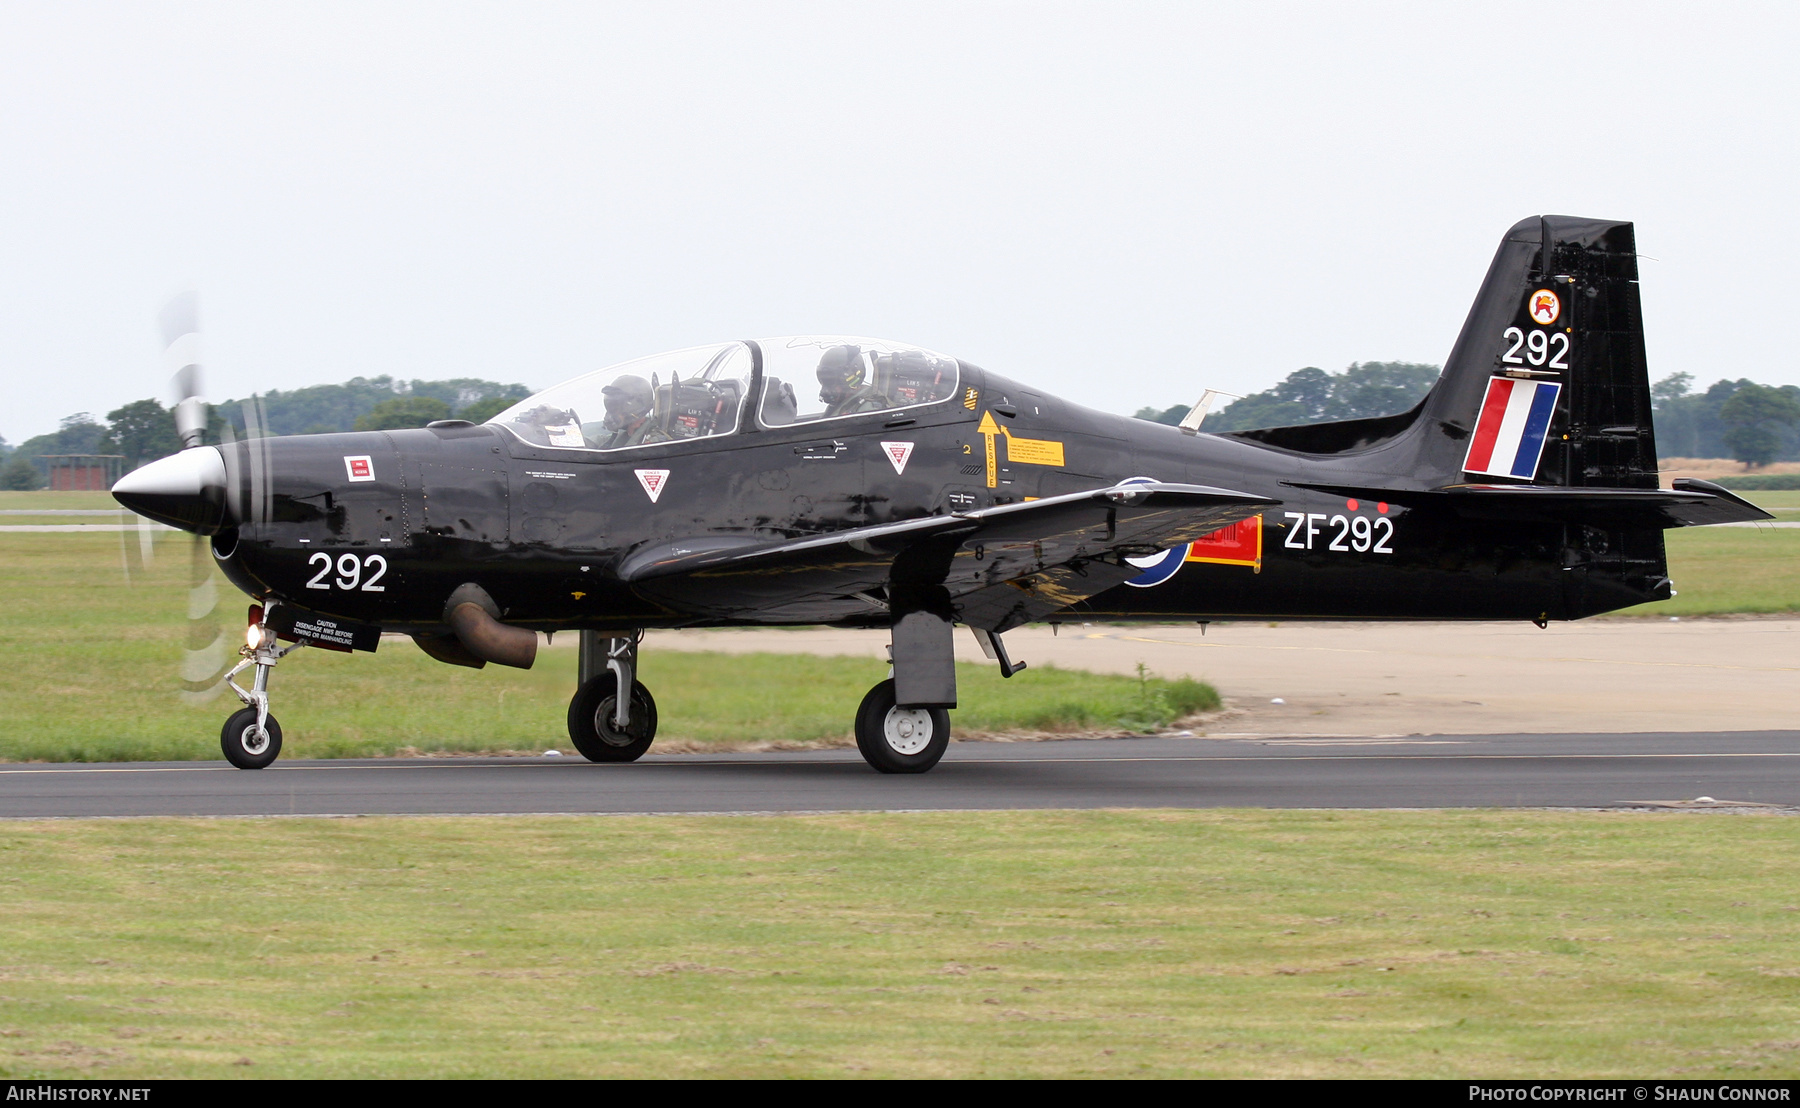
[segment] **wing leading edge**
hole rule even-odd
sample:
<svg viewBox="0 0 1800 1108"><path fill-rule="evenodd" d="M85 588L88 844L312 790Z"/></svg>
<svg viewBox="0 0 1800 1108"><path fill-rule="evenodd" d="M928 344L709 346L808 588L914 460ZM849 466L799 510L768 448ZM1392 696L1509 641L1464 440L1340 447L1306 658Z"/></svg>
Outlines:
<svg viewBox="0 0 1800 1108"><path fill-rule="evenodd" d="M1134 483L969 512L865 527L802 539L768 542L737 536L718 536L660 544L634 552L619 565L618 577L639 592L677 610L708 618L755 618L760 622L832 622L879 610L926 610L989 631L1003 631L1101 592L1142 572L1123 560L1189 542L1282 503L1276 499L1212 487L1169 483Z"/></svg>

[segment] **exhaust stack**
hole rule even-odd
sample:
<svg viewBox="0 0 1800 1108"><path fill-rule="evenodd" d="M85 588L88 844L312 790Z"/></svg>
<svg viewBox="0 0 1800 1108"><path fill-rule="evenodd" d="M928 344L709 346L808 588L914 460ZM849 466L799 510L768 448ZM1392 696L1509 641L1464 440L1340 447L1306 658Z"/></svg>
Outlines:
<svg viewBox="0 0 1800 1108"><path fill-rule="evenodd" d="M534 664L538 638L535 632L500 622L501 609L478 584L464 583L453 591L445 606L445 619L464 648L478 660L529 670Z"/></svg>

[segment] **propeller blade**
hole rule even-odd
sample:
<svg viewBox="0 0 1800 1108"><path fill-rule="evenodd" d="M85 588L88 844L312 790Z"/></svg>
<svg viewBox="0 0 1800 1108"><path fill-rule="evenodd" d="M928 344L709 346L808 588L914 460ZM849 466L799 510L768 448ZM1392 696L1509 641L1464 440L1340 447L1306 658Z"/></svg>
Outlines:
<svg viewBox="0 0 1800 1108"><path fill-rule="evenodd" d="M153 561L154 549L154 525L148 517L137 516L137 524L141 566L148 568Z"/></svg>
<svg viewBox="0 0 1800 1108"><path fill-rule="evenodd" d="M220 624L217 611L218 594L216 573L206 537L195 535L190 548L187 643L181 667L182 690L181 697L185 702L198 703L212 700L224 690L223 678L230 664L230 639Z"/></svg>
<svg viewBox="0 0 1800 1108"><path fill-rule="evenodd" d="M153 562L154 550L154 525L148 517L140 516L127 509L121 508L118 514L121 566L126 586L132 585L134 571L140 573L148 571ZM135 539L130 536L134 529L136 534Z"/></svg>
<svg viewBox="0 0 1800 1108"><path fill-rule="evenodd" d="M159 317L165 346L164 359L165 367L171 374L171 388L175 396L174 416L179 437L184 449L201 445L207 420L200 363L197 291L187 291L168 301Z"/></svg>
<svg viewBox="0 0 1800 1108"><path fill-rule="evenodd" d="M248 518L247 497L245 491L246 481L242 466L242 455L235 447L237 438L233 424L227 419L220 428L220 448L225 460L227 474L226 493L226 515L229 520L241 522Z"/></svg>
<svg viewBox="0 0 1800 1108"><path fill-rule="evenodd" d="M132 586L132 555L131 546L127 538L126 528L130 523L134 514L122 507L118 513L118 522L122 525L119 532L120 546L120 565L126 587Z"/></svg>
<svg viewBox="0 0 1800 1108"><path fill-rule="evenodd" d="M190 546L187 607L187 640L180 671L183 701L208 702L221 693L231 654L229 637L219 623L217 577L207 538L196 534ZM164 363L175 398L174 418L183 450L202 445L209 411L204 397L200 356L197 292L190 290L173 297L160 312L159 321L164 347ZM149 519L140 517L138 538L141 568L149 566L154 545Z"/></svg>
<svg viewBox="0 0 1800 1108"><path fill-rule="evenodd" d="M246 518L258 524L268 523L270 516L270 495L271 478L263 407L259 396L254 395L243 402L250 483L247 505L250 513Z"/></svg>

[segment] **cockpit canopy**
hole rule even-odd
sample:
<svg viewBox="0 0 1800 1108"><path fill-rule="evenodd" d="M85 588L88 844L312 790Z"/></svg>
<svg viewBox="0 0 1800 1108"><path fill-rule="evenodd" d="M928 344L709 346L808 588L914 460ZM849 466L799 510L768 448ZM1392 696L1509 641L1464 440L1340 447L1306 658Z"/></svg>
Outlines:
<svg viewBox="0 0 1800 1108"><path fill-rule="evenodd" d="M794 336L760 340L765 382L759 416L763 427L818 421L880 410L914 407L945 401L957 393L959 364L952 358L913 346L881 340L844 336Z"/></svg>
<svg viewBox="0 0 1800 1108"><path fill-rule="evenodd" d="M735 432L753 385L752 349L741 341L676 350L625 362L566 381L522 401L489 420L534 446L582 450L620 450ZM960 373L955 359L913 346L880 340L841 336L792 336L758 341L763 361L759 424L769 428L848 417L867 412L923 406L956 396Z"/></svg>

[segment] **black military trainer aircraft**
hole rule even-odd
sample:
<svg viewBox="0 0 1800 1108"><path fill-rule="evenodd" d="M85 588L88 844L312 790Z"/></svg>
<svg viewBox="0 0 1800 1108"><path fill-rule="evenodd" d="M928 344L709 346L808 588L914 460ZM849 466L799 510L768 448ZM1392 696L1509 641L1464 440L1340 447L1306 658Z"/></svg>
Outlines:
<svg viewBox="0 0 1800 1108"><path fill-rule="evenodd" d="M956 359L905 344L846 337L793 337L717 343L626 362L555 386L478 425L452 420L409 431L256 438L203 446L193 388L176 415L189 449L126 475L113 492L127 509L205 536L225 576L256 600L240 666L257 672L221 739L228 759L242 769L269 765L281 747L266 688L271 667L296 644L374 651L381 631L409 633L427 654L448 664L532 666L540 632L580 632L580 682L567 716L573 745L592 761L630 762L648 750L656 730L656 703L634 674L645 628L813 624L891 629L892 676L869 691L855 717L857 744L871 767L888 773L924 772L945 752L956 694L951 630L966 623L1008 677L1017 670L999 636L1028 621L1283 618L1570 620L1672 595L1661 532L1669 527L1771 518L1724 488L1691 479L1660 490L1631 223L1540 216L1508 230L1439 381L1414 409L1391 417L1220 434L1198 434L1198 408L1181 429L1095 412Z"/></svg>

